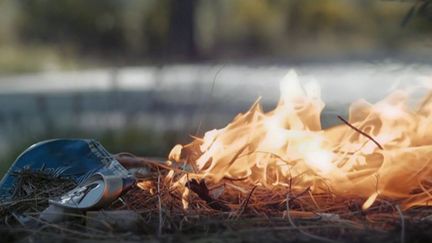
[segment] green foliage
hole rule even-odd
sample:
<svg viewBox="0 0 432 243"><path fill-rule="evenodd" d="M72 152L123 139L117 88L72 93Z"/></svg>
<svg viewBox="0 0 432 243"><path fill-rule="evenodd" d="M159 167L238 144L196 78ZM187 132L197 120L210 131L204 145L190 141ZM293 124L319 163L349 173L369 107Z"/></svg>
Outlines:
<svg viewBox="0 0 432 243"><path fill-rule="evenodd" d="M90 1L82 0L20 0L21 13L18 19L18 25L19 33L24 40L48 43L65 43L72 44L82 51L93 50L100 50L109 51L121 48L124 46L122 23L121 22L123 1L115 0L94 0Z"/></svg>
<svg viewBox="0 0 432 243"><path fill-rule="evenodd" d="M365 0L289 0L148 0L144 1L130 0L3 0L0 4L0 57L5 46L15 48L18 58L11 59L9 64L0 60L0 70L20 71L45 69L45 63L54 55L59 68L66 66L61 60L80 59L72 63L83 63L83 57L100 65L115 63L121 61L126 63L164 61L177 57L177 52L197 52L192 55L180 55L180 61L196 57L223 58L257 56L289 57L318 56L336 53L347 53L357 50L362 53L374 53L378 50L398 51L411 48L428 39L432 29L431 6L430 1L422 1L409 12L413 2ZM29 50L34 47L48 50L49 55ZM189 27L184 12L192 16L193 22ZM25 58L21 58L26 52L30 54ZM405 22L405 28L401 27L400 22ZM41 59L40 63L31 61ZM192 38L185 32L192 33ZM21 52L22 46L27 48Z"/></svg>
<svg viewBox="0 0 432 243"><path fill-rule="evenodd" d="M168 0L160 0L155 2L146 9L144 18L141 24L142 24L141 31L143 32L144 36L143 40L145 44L145 48L149 54L161 53L166 45L169 37L169 25L170 5Z"/></svg>

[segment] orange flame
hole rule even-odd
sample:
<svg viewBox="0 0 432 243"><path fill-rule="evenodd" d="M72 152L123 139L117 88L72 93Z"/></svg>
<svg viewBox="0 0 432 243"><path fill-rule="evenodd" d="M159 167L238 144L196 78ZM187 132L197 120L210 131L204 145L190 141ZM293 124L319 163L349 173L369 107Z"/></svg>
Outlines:
<svg viewBox="0 0 432 243"><path fill-rule="evenodd" d="M241 179L243 183L256 185L271 189L275 187L289 187L301 191L309 187L315 193L325 192L331 190L335 195L364 197L365 201L362 209L367 209L379 198L398 200L404 209L417 205L427 205L432 196L432 103L428 96L416 111L408 107L408 92L396 91L381 101L373 105L361 100L352 104L349 110L349 123L375 139L384 149L379 149L375 143L358 132L343 124L325 130L321 130L320 117L324 104L320 97L320 88L315 82L302 86L295 72L291 71L282 79L280 87L282 97L274 110L266 113L261 110L258 100L245 114L240 114L224 128L207 132L202 139L198 138L188 145L176 145L170 154L169 159L174 162L185 163L196 171L187 178L204 178L209 183L217 183L225 179ZM173 184L184 191L184 199L189 191L184 185L188 179L184 176ZM187 207L187 200L182 201Z"/></svg>

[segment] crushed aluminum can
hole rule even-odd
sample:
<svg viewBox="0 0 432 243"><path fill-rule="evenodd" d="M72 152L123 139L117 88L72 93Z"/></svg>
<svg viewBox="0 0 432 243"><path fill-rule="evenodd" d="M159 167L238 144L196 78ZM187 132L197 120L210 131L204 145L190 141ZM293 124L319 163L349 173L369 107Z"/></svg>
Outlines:
<svg viewBox="0 0 432 243"><path fill-rule="evenodd" d="M102 172L98 172L87 180L86 182L66 193L59 198L49 200L50 204L66 208L85 210L100 208L114 201L135 182L132 178L124 178L117 175L109 174Z"/></svg>
<svg viewBox="0 0 432 243"><path fill-rule="evenodd" d="M66 220L68 214L73 214L80 211L84 211L101 208L108 205L117 199L118 197L135 183L134 179L129 177L123 178L116 175L99 172L80 185L58 198L49 200L50 206L41 213L39 217L41 220L54 223Z"/></svg>

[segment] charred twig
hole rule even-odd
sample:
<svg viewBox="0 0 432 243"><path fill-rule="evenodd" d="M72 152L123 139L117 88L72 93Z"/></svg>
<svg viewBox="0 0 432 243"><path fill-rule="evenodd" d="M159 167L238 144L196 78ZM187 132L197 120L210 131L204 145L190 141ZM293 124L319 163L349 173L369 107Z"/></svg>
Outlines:
<svg viewBox="0 0 432 243"><path fill-rule="evenodd" d="M224 180L235 181L243 181L248 179L250 177L245 176L247 177L233 178L226 176L224 176L223 178Z"/></svg>
<svg viewBox="0 0 432 243"><path fill-rule="evenodd" d="M187 172L185 171L166 164L162 161L153 160L148 158L140 157L136 157L126 156L122 154L114 156L121 164L127 168L133 168L150 166L169 170L173 170L177 172Z"/></svg>
<svg viewBox="0 0 432 243"><path fill-rule="evenodd" d="M188 181L185 186L187 187L198 195L202 200L206 201L207 205L212 208L216 210L223 211L228 211L232 210L228 206L210 196L208 187L206 185L204 180L200 180L200 182L194 179L193 179L189 181Z"/></svg>
<svg viewBox="0 0 432 243"><path fill-rule="evenodd" d="M379 147L382 151L383 149L383 147L372 137L366 133L355 127L346 120L340 116L338 114L337 117L348 126L352 129L364 136L371 140L373 143L377 145L377 147Z"/></svg>
<svg viewBox="0 0 432 243"><path fill-rule="evenodd" d="M237 215L237 217L240 217L244 211L247 207L249 203L251 197L253 193L257 186L255 185L251 190L249 194L248 195L248 196L240 209Z"/></svg>

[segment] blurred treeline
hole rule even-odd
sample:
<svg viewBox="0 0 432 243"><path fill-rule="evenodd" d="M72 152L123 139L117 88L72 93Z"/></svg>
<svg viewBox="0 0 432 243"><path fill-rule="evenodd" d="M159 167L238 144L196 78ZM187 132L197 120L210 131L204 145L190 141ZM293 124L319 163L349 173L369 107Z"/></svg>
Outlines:
<svg viewBox="0 0 432 243"><path fill-rule="evenodd" d="M401 27L400 23L414 2L407 1L345 0L144 0L0 0L0 71L9 72L34 71L44 69L72 68L96 65L130 65L150 63L181 62L193 62L205 60L243 60L252 58L278 60L299 60L360 57L409 55L414 56L430 55L429 40L432 24L424 18L414 18L406 27Z"/></svg>

